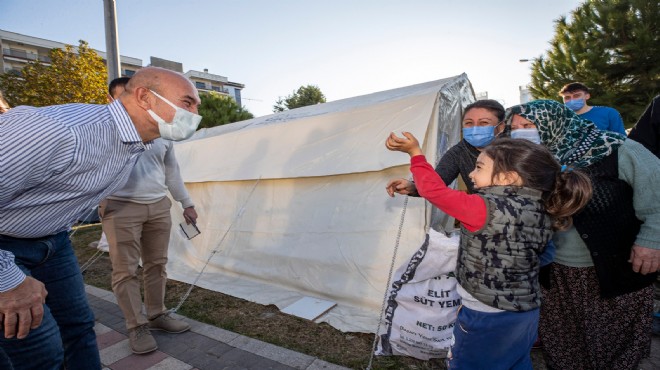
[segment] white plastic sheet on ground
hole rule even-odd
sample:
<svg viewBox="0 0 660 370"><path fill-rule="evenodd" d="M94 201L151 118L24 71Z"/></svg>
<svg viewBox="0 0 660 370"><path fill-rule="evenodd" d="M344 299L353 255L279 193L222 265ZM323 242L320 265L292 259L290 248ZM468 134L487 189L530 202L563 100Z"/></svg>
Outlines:
<svg viewBox="0 0 660 370"><path fill-rule="evenodd" d="M431 212L431 207L422 199L410 197L401 233L398 257L392 260L404 199L401 195L391 199L385 192L385 185L390 179L410 176L408 155L388 151L383 145L389 132L410 131L424 143L423 149L430 162L435 161L460 138L460 113L474 98L467 76L460 76L289 111L196 132L194 138L174 146L182 174L199 214L198 225L202 234L189 241L173 227L168 267L168 277L192 284L211 254L211 260L198 282L198 286L263 304L276 304L280 309L305 296L335 301L337 306L318 319L343 331L375 332L387 287L389 267L404 264L424 241L429 226L453 225L453 220ZM183 221L181 208L173 206L173 225Z"/></svg>

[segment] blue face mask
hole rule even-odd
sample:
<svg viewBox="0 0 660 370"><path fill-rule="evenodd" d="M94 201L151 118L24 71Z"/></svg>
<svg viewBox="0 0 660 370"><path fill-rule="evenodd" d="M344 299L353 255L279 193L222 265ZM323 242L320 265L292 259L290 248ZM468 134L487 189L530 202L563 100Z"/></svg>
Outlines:
<svg viewBox="0 0 660 370"><path fill-rule="evenodd" d="M494 132L495 126L475 126L471 127L463 128L463 136L465 140L473 146L479 148L485 147L491 143L495 137Z"/></svg>
<svg viewBox="0 0 660 370"><path fill-rule="evenodd" d="M565 102L565 105L570 109L574 111L577 111L584 107L585 103L585 100L583 99L575 99Z"/></svg>
<svg viewBox="0 0 660 370"><path fill-rule="evenodd" d="M540 136L537 128L524 128L522 129L511 130L511 138L516 139L523 139L527 140L536 144L540 144L541 142Z"/></svg>

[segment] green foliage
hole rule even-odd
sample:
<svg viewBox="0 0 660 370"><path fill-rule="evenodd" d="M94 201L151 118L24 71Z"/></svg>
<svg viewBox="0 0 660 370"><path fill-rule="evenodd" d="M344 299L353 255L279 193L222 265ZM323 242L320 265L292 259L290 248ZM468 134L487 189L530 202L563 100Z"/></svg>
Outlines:
<svg viewBox="0 0 660 370"><path fill-rule="evenodd" d="M288 109L292 109L326 102L326 98L317 85L308 85L306 86L302 86L296 91L295 91L290 95L285 98L280 97L273 107L273 112L280 112Z"/></svg>
<svg viewBox="0 0 660 370"><path fill-rule="evenodd" d="M551 48L542 56L535 60L532 65L532 81L530 89L534 98L559 99L558 93L562 86L571 82L582 82L592 90L589 104L611 106L621 113L626 127L632 127L650 100L660 92L660 3L652 0L591 0L585 2L573 11L570 18L562 17L556 21L554 38L551 42Z"/></svg>
<svg viewBox="0 0 660 370"><path fill-rule="evenodd" d="M254 116L244 108L238 105L236 101L231 97L213 92L200 94L201 104L198 109L199 113L203 118L198 128L208 128L253 118Z"/></svg>
<svg viewBox="0 0 660 370"><path fill-rule="evenodd" d="M51 61L50 66L38 61L28 63L22 70L20 75L12 74L6 74L0 75L0 88L4 91L6 98L12 106L22 105L43 106L70 103L88 103L103 104L107 103L106 95L107 85L107 71L103 59L93 50L88 46L87 42L81 40L76 53L72 45L66 45L64 50L60 49L52 49L49 53Z"/></svg>

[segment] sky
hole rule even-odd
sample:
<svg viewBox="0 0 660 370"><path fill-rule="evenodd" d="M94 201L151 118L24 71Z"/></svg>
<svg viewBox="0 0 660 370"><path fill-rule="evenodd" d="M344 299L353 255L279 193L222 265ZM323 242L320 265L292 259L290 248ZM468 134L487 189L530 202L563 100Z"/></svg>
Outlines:
<svg viewBox="0 0 660 370"><path fill-rule="evenodd" d="M570 0L320 0L116 0L119 47L120 55L142 59L145 67L153 56L183 63L183 70L208 71L245 85L242 94L244 106L257 117L269 114L278 98L289 96L302 85L318 85L328 102L439 79L466 73L476 93L483 92L507 106L519 104L519 86L530 82L530 63L518 60L537 58L545 53L554 34L554 20L567 15L583 1ZM97 50L106 51L103 0L0 0L0 29L74 45L81 39Z"/></svg>

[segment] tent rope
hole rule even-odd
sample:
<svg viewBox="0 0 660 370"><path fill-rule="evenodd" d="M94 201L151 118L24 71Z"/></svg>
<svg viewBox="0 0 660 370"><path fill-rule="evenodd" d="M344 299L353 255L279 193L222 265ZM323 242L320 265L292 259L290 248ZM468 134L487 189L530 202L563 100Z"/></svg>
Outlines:
<svg viewBox="0 0 660 370"><path fill-rule="evenodd" d="M87 219L94 213L92 212L96 211L96 206L89 211L84 218L85 221ZM70 238L76 233L79 228L82 228L79 226L77 227L73 227L71 232L69 234L69 238Z"/></svg>
<svg viewBox="0 0 660 370"><path fill-rule="evenodd" d="M220 247L228 234L237 220L241 217L253 193L260 181L262 177L259 177L253 186L248 196L236 215L227 229L218 243L216 248L210 252L210 254L204 265L193 282L190 285L187 291L182 298L178 304L175 308L169 311L173 313L176 313L187 299L200 278L205 269L210 262L213 257L216 253L220 252Z"/></svg>
<svg viewBox="0 0 660 370"><path fill-rule="evenodd" d="M80 266L80 273L82 274L102 256L104 252L98 249L95 254L90 257L85 263ZM79 229L96 226L99 224L88 224L86 225L80 225L72 227L72 228L68 235L69 239L73 237ZM90 210L84 218L84 219L88 219L92 215L95 210L96 212L96 207Z"/></svg>
<svg viewBox="0 0 660 370"><path fill-rule="evenodd" d="M93 264L102 256L104 252L101 250L97 250L96 253L81 266L80 269L81 274L83 273Z"/></svg>
<svg viewBox="0 0 660 370"><path fill-rule="evenodd" d="M377 347L380 329L386 307L389 294L389 290L396 260L399 245L405 217L409 196L406 196L403 205L394 248L388 276L387 283L377 327L374 337L370 358L366 370L371 370L371 368Z"/></svg>

